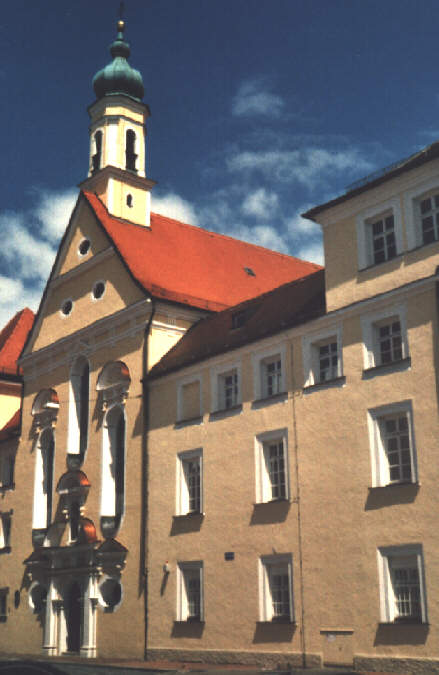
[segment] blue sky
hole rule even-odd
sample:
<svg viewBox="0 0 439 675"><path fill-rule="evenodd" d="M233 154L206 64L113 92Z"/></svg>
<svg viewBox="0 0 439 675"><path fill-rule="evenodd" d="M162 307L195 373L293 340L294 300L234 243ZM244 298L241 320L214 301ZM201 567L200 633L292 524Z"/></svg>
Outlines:
<svg viewBox="0 0 439 675"><path fill-rule="evenodd" d="M322 259L320 228L300 219L300 213L341 193L355 180L412 153L439 138L439 93L437 22L439 11L436 0L191 0L125 0L126 36L132 47L130 63L142 73L152 116L148 123L147 174L159 183L153 192L153 210L205 227L321 263ZM25 304L35 310L77 194L76 185L86 177L88 162L88 105L93 102L92 76L111 59L107 49L114 37L118 0L78 0L69 3L56 0L15 0L1 7L0 46L0 128L3 132L0 189L0 325Z"/></svg>

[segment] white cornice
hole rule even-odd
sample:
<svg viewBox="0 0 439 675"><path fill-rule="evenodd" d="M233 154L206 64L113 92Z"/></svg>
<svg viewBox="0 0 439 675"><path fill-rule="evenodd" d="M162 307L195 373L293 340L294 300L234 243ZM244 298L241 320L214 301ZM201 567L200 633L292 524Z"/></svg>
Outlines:
<svg viewBox="0 0 439 675"><path fill-rule="evenodd" d="M66 282L91 269L96 265L107 260L115 255L115 249L111 246L94 255L88 259L78 264L78 265L67 272L52 279L50 286L52 288L56 288Z"/></svg>

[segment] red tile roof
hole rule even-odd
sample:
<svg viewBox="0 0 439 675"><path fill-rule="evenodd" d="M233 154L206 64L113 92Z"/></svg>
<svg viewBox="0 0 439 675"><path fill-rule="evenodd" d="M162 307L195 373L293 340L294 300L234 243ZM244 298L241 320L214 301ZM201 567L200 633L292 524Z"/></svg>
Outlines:
<svg viewBox="0 0 439 675"><path fill-rule="evenodd" d="M324 270L319 270L313 274L291 282L251 300L207 317L192 326L187 332L162 358L150 371L150 377L155 378L205 359L277 333L287 328L302 324L325 313L325 293ZM241 320L236 328L237 317Z"/></svg>
<svg viewBox="0 0 439 675"><path fill-rule="evenodd" d="M97 196L89 192L82 192L135 279L147 291L155 297L214 311L218 311L261 294L292 280L297 279L321 269L319 265L199 228L156 214L151 214L151 227L136 225L112 216Z"/></svg>
<svg viewBox="0 0 439 675"><path fill-rule="evenodd" d="M14 414L11 418L1 430L0 428L0 440L4 440L14 435L19 432L20 427L21 415L21 411L19 408Z"/></svg>
<svg viewBox="0 0 439 675"><path fill-rule="evenodd" d="M34 313L28 308L24 308L15 315L6 325L0 333L0 378L2 373L11 374L16 374L19 372L17 364L17 360L22 350L34 321Z"/></svg>

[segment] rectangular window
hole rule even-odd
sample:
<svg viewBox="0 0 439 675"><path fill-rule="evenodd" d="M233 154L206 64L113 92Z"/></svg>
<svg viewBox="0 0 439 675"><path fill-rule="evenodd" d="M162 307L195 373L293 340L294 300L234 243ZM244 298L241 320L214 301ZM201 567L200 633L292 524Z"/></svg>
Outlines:
<svg viewBox="0 0 439 675"><path fill-rule="evenodd" d="M317 381L322 383L338 377L338 350L336 338L331 338L330 340L315 347L318 351L318 379Z"/></svg>
<svg viewBox="0 0 439 675"><path fill-rule="evenodd" d="M177 621L195 621L199 622L204 620L203 601L203 564L200 560L195 562L182 562L178 564L178 573L177 584L178 588L177 607Z"/></svg>
<svg viewBox="0 0 439 675"><path fill-rule="evenodd" d="M416 482L416 463L411 403L407 402L377 409L369 412L371 439L373 452L372 473L373 485L378 487L393 484L411 482Z"/></svg>
<svg viewBox="0 0 439 675"><path fill-rule="evenodd" d="M422 549L420 545L409 545L405 547L391 547L379 549L378 554L379 571L381 587L381 615L382 621L389 622L412 623L419 623L426 622L426 610L425 591Z"/></svg>
<svg viewBox="0 0 439 675"><path fill-rule="evenodd" d="M408 340L406 322L406 309L404 305L390 307L370 315L366 315L361 318L364 348L364 365L365 369L396 364L408 357Z"/></svg>
<svg viewBox="0 0 439 675"><path fill-rule="evenodd" d="M265 433L256 437L255 451L256 467L256 499L257 503L267 502L289 498L288 464L287 443L287 430Z"/></svg>
<svg viewBox="0 0 439 675"><path fill-rule="evenodd" d="M177 460L177 514L182 515L202 512L202 449L199 449L191 451L185 452L179 454Z"/></svg>
<svg viewBox="0 0 439 675"><path fill-rule="evenodd" d="M10 549L10 540L11 530L12 516L12 512L8 512L6 513L0 513L0 550L5 549Z"/></svg>
<svg viewBox="0 0 439 675"><path fill-rule="evenodd" d="M372 263L377 264L394 258L397 254L394 217L393 214L386 214L367 222L369 244L370 246Z"/></svg>
<svg viewBox="0 0 439 675"><path fill-rule="evenodd" d="M218 384L219 392L219 403L220 409L229 409L237 405L239 400L238 397L238 374L236 370L219 375L219 380Z"/></svg>
<svg viewBox="0 0 439 675"><path fill-rule="evenodd" d="M424 244L428 244L438 240L439 238L439 193L421 199L418 203L420 223L421 224L422 242Z"/></svg>
<svg viewBox="0 0 439 675"><path fill-rule="evenodd" d="M292 558L290 554L282 554L284 555L263 556L260 560L260 617L261 621L284 622L294 621L293 602L292 565Z"/></svg>
<svg viewBox="0 0 439 675"><path fill-rule="evenodd" d="M197 377L192 377L177 384L177 421L193 420L197 419L202 415L201 408L201 379L198 375Z"/></svg>
<svg viewBox="0 0 439 675"><path fill-rule="evenodd" d="M7 620L7 600L9 589L10 588L5 587L4 588L0 588L0 622L6 622Z"/></svg>
<svg viewBox="0 0 439 675"><path fill-rule="evenodd" d="M270 397L282 392L282 369L281 356L277 354L276 356L265 359L261 362L262 392L263 397Z"/></svg>
<svg viewBox="0 0 439 675"><path fill-rule="evenodd" d="M389 320L374 325L376 335L377 347L376 351L378 359L380 365L391 363L402 359L402 346L401 323L398 317L394 317Z"/></svg>
<svg viewBox="0 0 439 675"><path fill-rule="evenodd" d="M15 459L14 455L5 454L0 457L0 486L5 488L13 486L14 482L14 471Z"/></svg>
<svg viewBox="0 0 439 675"><path fill-rule="evenodd" d="M305 387L322 384L336 380L342 376L342 331L341 326L334 326L323 333L311 335L303 336L302 341L304 372Z"/></svg>

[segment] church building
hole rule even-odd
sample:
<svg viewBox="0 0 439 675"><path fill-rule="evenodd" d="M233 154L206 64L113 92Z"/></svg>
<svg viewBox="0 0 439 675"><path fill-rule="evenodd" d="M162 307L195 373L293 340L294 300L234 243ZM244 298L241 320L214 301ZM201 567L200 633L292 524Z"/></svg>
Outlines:
<svg viewBox="0 0 439 675"><path fill-rule="evenodd" d="M130 52L122 19L110 49L112 61L92 79L96 100L90 107L88 171L60 246L36 316L24 309L0 333L0 655L153 660L250 664L267 667L340 665L363 670L428 673L439 670L439 546L435 537L439 446L438 388L439 142L365 181L346 193L303 214L323 227L326 268L150 212L154 181L148 176L145 148L148 115L141 74L129 65Z"/></svg>

